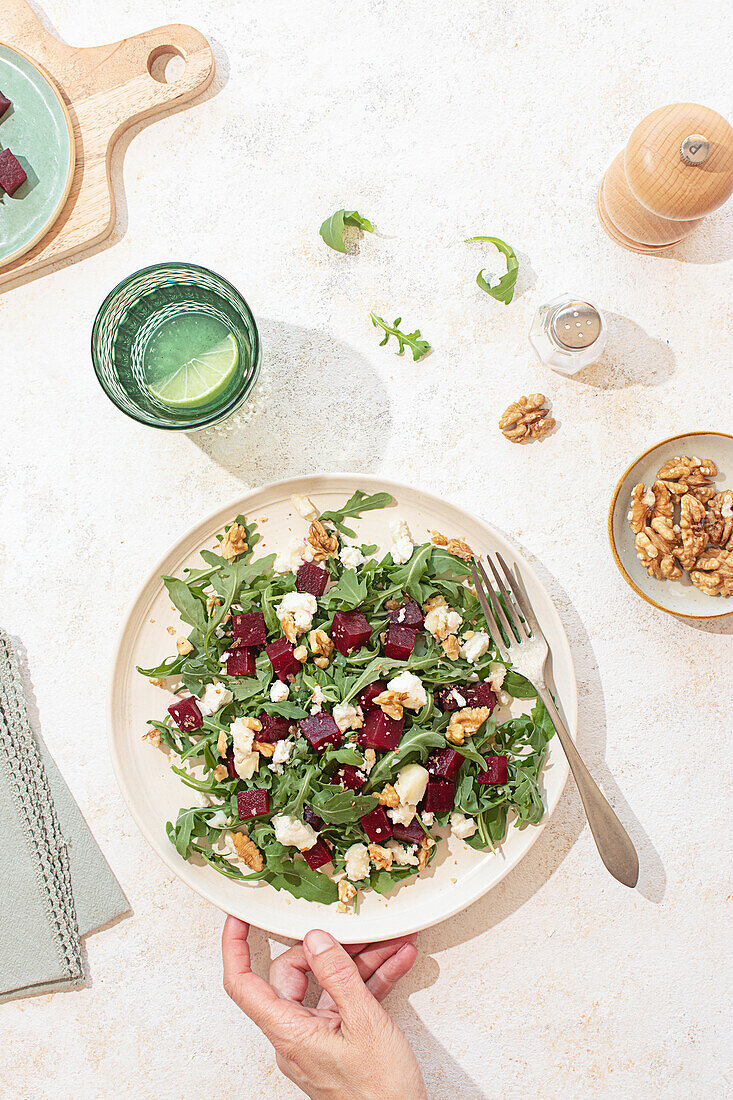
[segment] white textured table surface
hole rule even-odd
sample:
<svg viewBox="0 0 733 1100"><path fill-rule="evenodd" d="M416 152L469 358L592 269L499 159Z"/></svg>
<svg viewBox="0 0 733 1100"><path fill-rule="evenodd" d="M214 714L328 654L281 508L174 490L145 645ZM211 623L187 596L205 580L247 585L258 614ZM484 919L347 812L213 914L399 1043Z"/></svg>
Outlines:
<svg viewBox="0 0 733 1100"><path fill-rule="evenodd" d="M89 987L0 1008L0 1095L16 1098L292 1097L297 1091L275 1069L268 1045L221 992L218 940L222 917L183 887L153 856L131 822L111 774L105 735L105 694L110 652L124 608L150 564L197 518L244 489L287 475L340 468L381 472L437 492L500 525L537 562L558 603L573 644L581 693L581 749L638 845L643 872L634 893L611 881L598 860L572 781L550 826L522 865L479 904L419 938L420 960L390 1005L416 1047L433 1097L718 1098L731 1093L724 1018L725 810L729 807L731 627L677 622L640 602L617 574L605 539L606 508L617 476L645 445L682 430L730 428L732 206L710 217L694 237L666 258L639 257L611 245L595 218L595 188L604 170L644 113L674 99L698 100L731 115L720 96L731 18L725 0L545 4L355 0L229 1L47 0L45 13L65 40L88 46L169 22L192 22L213 40L219 75L202 102L140 130L114 159L121 214L110 248L0 297L3 391L0 515L2 622L23 647L43 733L134 907L134 915L88 941ZM219 270L241 288L259 320L265 351L256 407L226 427L196 436L162 434L137 426L109 405L93 377L88 350L92 318L106 290L132 269L165 258L191 259ZM565 380L533 364L526 335L536 305L566 289L591 298L615 316L605 363L580 381ZM473 284L482 254L460 242L480 232L512 241L526 266L512 306L494 303ZM507 444L495 428L499 413L520 393L548 393L561 427L551 438L525 449ZM340 206L357 207L383 230L348 258L325 249L316 233L322 218ZM379 346L368 310L420 327L436 352L417 365ZM257 962L282 947L255 932Z"/></svg>

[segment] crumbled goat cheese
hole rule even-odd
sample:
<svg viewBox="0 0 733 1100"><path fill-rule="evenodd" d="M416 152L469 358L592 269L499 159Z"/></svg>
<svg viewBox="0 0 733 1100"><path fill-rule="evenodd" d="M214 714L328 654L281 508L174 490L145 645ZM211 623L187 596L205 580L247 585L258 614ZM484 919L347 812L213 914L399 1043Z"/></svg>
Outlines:
<svg viewBox="0 0 733 1100"><path fill-rule="evenodd" d="M311 698L312 705L309 713L314 714L319 713L322 709L322 704L326 701L320 685L316 683Z"/></svg>
<svg viewBox="0 0 733 1100"><path fill-rule="evenodd" d="M422 682L416 675L406 670L388 681L388 689L405 696L401 700L403 706L411 709L418 710L427 704L427 695Z"/></svg>
<svg viewBox="0 0 733 1100"><path fill-rule="evenodd" d="M293 505L302 517L307 520L312 521L318 517L318 511L311 500L307 496L295 494L289 497Z"/></svg>
<svg viewBox="0 0 733 1100"><path fill-rule="evenodd" d="M349 704L339 703L334 706L332 712L332 716L342 734L350 729L359 729L363 724L363 715L360 707Z"/></svg>
<svg viewBox="0 0 733 1100"><path fill-rule="evenodd" d="M457 688L453 688L446 697L447 701L452 699L460 709L467 705L465 697L459 692Z"/></svg>
<svg viewBox="0 0 733 1100"><path fill-rule="evenodd" d="M395 520L390 525L390 530L392 534L393 542L391 549L391 555L395 565L399 565L404 564L409 561L412 556L414 546L410 532L407 523L403 520Z"/></svg>
<svg viewBox="0 0 733 1100"><path fill-rule="evenodd" d="M272 758L272 764L285 764L289 760L293 747L293 742L286 739L277 741Z"/></svg>
<svg viewBox="0 0 733 1100"><path fill-rule="evenodd" d="M496 662L492 662L489 667L489 674L487 678L493 690L497 693L501 688L505 678L507 670L503 664Z"/></svg>
<svg viewBox="0 0 733 1100"><path fill-rule="evenodd" d="M295 847L302 851L308 850L314 846L318 838L316 833L310 825L291 815L277 814L272 819L272 824L274 828L276 838L281 844Z"/></svg>
<svg viewBox="0 0 733 1100"><path fill-rule="evenodd" d="M401 804L414 806L421 801L425 794L429 779L429 772L421 765L413 763L401 768L393 787L398 794Z"/></svg>
<svg viewBox="0 0 733 1100"><path fill-rule="evenodd" d="M219 663L222 665L226 665L230 655L229 651L225 651L219 658Z"/></svg>
<svg viewBox="0 0 733 1100"><path fill-rule="evenodd" d="M273 567L276 573L281 573L296 572L303 563L304 560L308 560L308 552L309 546L304 539L293 538L286 549L277 554Z"/></svg>
<svg viewBox="0 0 733 1100"><path fill-rule="evenodd" d="M408 804L401 805L397 807L387 809L387 814L394 823L401 824L407 826L411 823L415 816L417 809L416 805Z"/></svg>
<svg viewBox="0 0 733 1100"><path fill-rule="evenodd" d="M213 828L224 828L227 824L227 815L223 810L219 810L207 818L206 826Z"/></svg>
<svg viewBox="0 0 733 1100"><path fill-rule="evenodd" d="M370 869L370 863L369 854L366 846L360 843L354 843L345 853L345 864L346 876L353 881L357 881L368 877Z"/></svg>
<svg viewBox="0 0 733 1100"><path fill-rule="evenodd" d="M430 610L425 617L424 625L426 630L434 637L439 640L443 640L451 634L456 634L463 621L460 614L446 606L440 605Z"/></svg>
<svg viewBox="0 0 733 1100"><path fill-rule="evenodd" d="M371 748L367 748L364 752L364 763L362 766L362 770L366 773L367 777L370 773L376 762L376 755L375 750Z"/></svg>
<svg viewBox="0 0 733 1100"><path fill-rule="evenodd" d="M403 846L394 841L390 841L386 846L392 852L394 861L398 866L418 865L418 857L416 853L416 846L403 847Z"/></svg>
<svg viewBox="0 0 733 1100"><path fill-rule="evenodd" d="M454 836L464 840L474 835L477 829L476 822L472 819L459 812L453 812L450 818L451 831Z"/></svg>
<svg viewBox="0 0 733 1100"><path fill-rule="evenodd" d="M230 725L230 732L233 742L235 769L240 778L247 780L252 778L259 765L259 753L252 748L255 734L253 730L245 725L244 718L235 718Z"/></svg>
<svg viewBox="0 0 733 1100"><path fill-rule="evenodd" d="M423 824L427 827L433 826L435 817L434 812L428 812L426 811L421 814Z"/></svg>
<svg viewBox="0 0 733 1100"><path fill-rule="evenodd" d="M508 260L506 255L497 249L496 256L492 257L490 264L490 268L484 272L484 277L491 288L497 287L503 277L507 274L508 268Z"/></svg>
<svg viewBox="0 0 733 1100"><path fill-rule="evenodd" d="M278 606L274 607L276 614L281 623L287 616L292 616L298 633L304 633L310 629L313 617L317 609L317 602L315 597L308 592L287 592Z"/></svg>
<svg viewBox="0 0 733 1100"><path fill-rule="evenodd" d="M475 633L461 645L460 654L463 658L471 663L475 663L488 651L490 643L489 635L482 631Z"/></svg>
<svg viewBox="0 0 733 1100"><path fill-rule="evenodd" d="M364 563L365 559L362 553L358 547L350 546L343 546L339 554L340 562L347 568L356 569Z"/></svg>
<svg viewBox="0 0 733 1100"><path fill-rule="evenodd" d="M275 703L282 702L288 699L290 690L288 684L277 679L275 679L270 686L269 693L270 700Z"/></svg>
<svg viewBox="0 0 733 1100"><path fill-rule="evenodd" d="M207 684L202 698L197 700L198 707L202 715L207 716L211 716L216 713L219 709L233 700L233 693L227 689L221 684Z"/></svg>

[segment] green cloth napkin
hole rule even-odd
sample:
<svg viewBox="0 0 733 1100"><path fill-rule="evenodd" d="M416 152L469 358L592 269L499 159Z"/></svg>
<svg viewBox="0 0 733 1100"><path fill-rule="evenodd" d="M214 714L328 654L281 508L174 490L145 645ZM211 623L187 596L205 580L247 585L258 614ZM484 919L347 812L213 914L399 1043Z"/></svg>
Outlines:
<svg viewBox="0 0 733 1100"><path fill-rule="evenodd" d="M0 1003L15 997L79 986L84 980L81 938L130 910L128 903L48 751L31 730L17 657L6 633L0 630L0 851Z"/></svg>

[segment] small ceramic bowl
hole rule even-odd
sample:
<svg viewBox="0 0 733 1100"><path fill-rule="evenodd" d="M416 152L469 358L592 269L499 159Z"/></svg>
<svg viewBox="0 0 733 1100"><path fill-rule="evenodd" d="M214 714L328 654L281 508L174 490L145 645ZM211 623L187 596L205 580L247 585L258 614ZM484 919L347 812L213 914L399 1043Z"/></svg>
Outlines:
<svg viewBox="0 0 733 1100"><path fill-rule="evenodd" d="M634 546L634 537L627 520L632 488L641 481L649 487L656 478L657 471L665 461L676 456L685 455L712 459L718 467L718 476L713 480L719 491L733 486L733 436L719 432L682 433L666 439L643 452L627 469L618 482L610 506L608 518L608 534L614 559L623 577L635 592L655 608L676 616L693 619L714 619L733 615L733 597L709 596L692 585L688 575L677 581L657 580L648 576L638 560Z"/></svg>

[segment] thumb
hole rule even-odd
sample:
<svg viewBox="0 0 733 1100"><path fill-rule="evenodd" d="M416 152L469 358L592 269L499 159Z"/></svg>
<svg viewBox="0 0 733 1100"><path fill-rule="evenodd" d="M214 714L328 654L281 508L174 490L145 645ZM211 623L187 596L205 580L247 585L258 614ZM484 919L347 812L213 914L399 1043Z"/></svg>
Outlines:
<svg viewBox="0 0 733 1100"><path fill-rule="evenodd" d="M382 1011L376 1000L365 985L353 960L347 952L332 936L321 930L314 930L305 935L304 950L312 972L321 986L331 997L347 1027L364 1021Z"/></svg>

